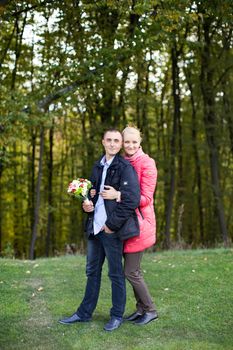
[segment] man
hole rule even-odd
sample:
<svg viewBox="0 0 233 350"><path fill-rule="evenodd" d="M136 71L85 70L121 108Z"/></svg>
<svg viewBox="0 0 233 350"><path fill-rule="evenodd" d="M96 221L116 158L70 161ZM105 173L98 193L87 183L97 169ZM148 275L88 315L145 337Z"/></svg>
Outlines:
<svg viewBox="0 0 233 350"><path fill-rule="evenodd" d="M125 280L122 263L123 240L139 234L139 227L135 210L138 207L140 199L140 191L137 174L131 165L118 154L122 145L122 135L117 129L110 129L104 133L102 141L105 151L105 155L100 158L94 165L90 179L95 190L95 194L92 200L89 204L83 204L84 211L88 213L86 225L86 231L88 236L86 274L87 276L87 283L84 297L76 312L70 317L58 321L63 324L71 324L77 322L85 322L91 320L92 314L97 304L101 281L102 266L106 257L108 261L109 277L111 281L112 295L112 307L110 311L110 321L104 326L104 330L111 331L118 328L122 323L126 300ZM120 200L104 200L101 194L102 190L107 188L112 185L116 190L120 190L121 194Z"/></svg>

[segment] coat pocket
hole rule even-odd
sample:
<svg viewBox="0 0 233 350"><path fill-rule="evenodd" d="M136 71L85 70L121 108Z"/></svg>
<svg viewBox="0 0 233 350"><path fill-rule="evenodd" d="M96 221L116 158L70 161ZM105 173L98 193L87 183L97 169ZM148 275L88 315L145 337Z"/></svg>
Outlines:
<svg viewBox="0 0 233 350"><path fill-rule="evenodd" d="M134 214L128 218L117 233L119 236L120 240L124 240L128 239L132 237L138 236L140 234L139 223L136 213L134 211Z"/></svg>

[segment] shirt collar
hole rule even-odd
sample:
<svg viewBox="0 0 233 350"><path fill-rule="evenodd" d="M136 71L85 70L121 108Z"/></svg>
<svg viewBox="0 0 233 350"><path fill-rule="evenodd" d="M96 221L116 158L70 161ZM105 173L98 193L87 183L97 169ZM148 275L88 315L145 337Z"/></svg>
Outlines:
<svg viewBox="0 0 233 350"><path fill-rule="evenodd" d="M115 156L109 160L107 162L106 160L106 156L103 156L103 157L100 162L101 165L104 166L110 166L112 162L113 161Z"/></svg>

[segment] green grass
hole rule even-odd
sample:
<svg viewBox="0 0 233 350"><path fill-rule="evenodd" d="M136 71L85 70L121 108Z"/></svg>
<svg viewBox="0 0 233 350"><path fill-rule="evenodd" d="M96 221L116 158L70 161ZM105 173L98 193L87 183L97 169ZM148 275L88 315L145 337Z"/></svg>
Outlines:
<svg viewBox="0 0 233 350"><path fill-rule="evenodd" d="M233 250L215 249L217 250L175 251L144 255L143 262L144 275L158 309L159 319L147 325L142 327L129 323L125 323L116 331L109 333L103 330L104 324L108 321L111 304L110 285L107 275L106 265L104 270L100 297L92 322L77 324L69 326L62 325L57 322L59 318L72 314L76 309L82 298L86 281L85 276L85 257L78 255L32 261L27 261L0 259L0 349L50 349L91 349L138 350L151 349L182 350L233 349ZM126 315L135 310L134 299L131 287L127 284L127 298Z"/></svg>

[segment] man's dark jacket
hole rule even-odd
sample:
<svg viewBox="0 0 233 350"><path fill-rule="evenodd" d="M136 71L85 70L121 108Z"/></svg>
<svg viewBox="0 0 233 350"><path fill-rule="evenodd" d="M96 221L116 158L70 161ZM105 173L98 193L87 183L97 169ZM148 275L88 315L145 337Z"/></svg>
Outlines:
<svg viewBox="0 0 233 350"><path fill-rule="evenodd" d="M104 200L107 217L107 219L105 223L108 228L116 233L122 241L131 237L139 235L139 226L137 216L134 210L139 206L140 198L140 190L137 173L128 161L118 154L114 158L111 164L107 170L105 181L105 185L109 185L115 188L116 190L121 192L121 201L116 203L116 200ZM96 195L92 199L94 207L98 199L98 194L100 190L101 181L102 177L103 167L100 163L103 156L94 164L90 178L93 187L96 191ZM88 214L86 225L86 231L88 236L93 233L93 224L94 212Z"/></svg>

